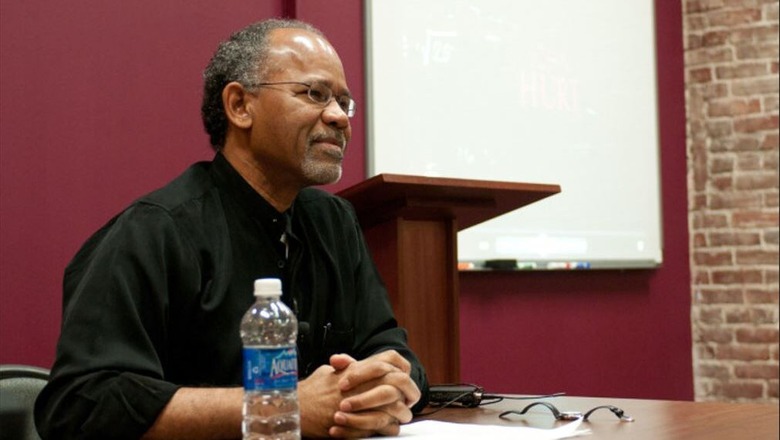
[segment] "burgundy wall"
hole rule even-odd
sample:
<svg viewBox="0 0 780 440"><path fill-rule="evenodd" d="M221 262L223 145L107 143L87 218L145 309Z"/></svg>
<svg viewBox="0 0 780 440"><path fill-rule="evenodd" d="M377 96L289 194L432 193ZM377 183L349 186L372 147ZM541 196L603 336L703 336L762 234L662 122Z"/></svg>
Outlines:
<svg viewBox="0 0 780 440"><path fill-rule="evenodd" d="M132 2L2 0L0 18L0 97L0 363L21 363L50 366L60 323L62 269L88 235L136 197L167 182L194 160L208 159L212 154L199 120L200 73L218 42L232 31L252 21L290 11L323 29L342 55L351 88L360 103L364 103L362 0L221 0L136 0ZM679 0L658 0L659 59L665 250L664 267L649 271L602 271L567 273L465 274L461 277L462 379L480 383L492 391L531 393L558 391L578 394L689 399L693 396L692 379L685 160L685 136L681 9ZM354 133L342 182L329 188L335 191L360 181L364 175L364 114L361 110L353 121Z"/></svg>

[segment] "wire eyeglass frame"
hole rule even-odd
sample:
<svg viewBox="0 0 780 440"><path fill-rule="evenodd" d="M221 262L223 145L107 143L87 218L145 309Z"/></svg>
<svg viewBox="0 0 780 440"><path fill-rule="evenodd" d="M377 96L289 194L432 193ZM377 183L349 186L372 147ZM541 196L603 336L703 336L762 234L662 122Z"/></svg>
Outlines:
<svg viewBox="0 0 780 440"><path fill-rule="evenodd" d="M333 91L329 86L322 82L317 81L310 83L294 81L282 81L280 82L272 82L250 83L247 87L263 87L279 85L301 85L307 87L307 93L308 97L311 101L324 107L330 104L331 100L335 100L343 112L351 119L356 113L356 103L352 97L347 94L336 96Z"/></svg>

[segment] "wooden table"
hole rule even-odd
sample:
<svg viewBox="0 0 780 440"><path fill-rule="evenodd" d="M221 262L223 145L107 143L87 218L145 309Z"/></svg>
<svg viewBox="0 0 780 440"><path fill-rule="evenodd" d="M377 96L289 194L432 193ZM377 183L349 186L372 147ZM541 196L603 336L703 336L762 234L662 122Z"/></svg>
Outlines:
<svg viewBox="0 0 780 440"><path fill-rule="evenodd" d="M655 440L743 440L778 440L779 404L724 403L576 397L555 397L541 400L551 403L561 411L585 411L600 405L613 405L624 410L625 414L634 418L634 422L619 421L613 413L606 409L600 409L591 415L588 421L581 425L592 430L592 435L581 438L590 439ZM534 400L505 400L499 403L475 408L447 408L428 416L419 417L415 420L434 420L465 423L552 428L566 422L557 422L549 409L539 406L532 407L524 416L511 415L508 421L497 416L507 410L521 410Z"/></svg>

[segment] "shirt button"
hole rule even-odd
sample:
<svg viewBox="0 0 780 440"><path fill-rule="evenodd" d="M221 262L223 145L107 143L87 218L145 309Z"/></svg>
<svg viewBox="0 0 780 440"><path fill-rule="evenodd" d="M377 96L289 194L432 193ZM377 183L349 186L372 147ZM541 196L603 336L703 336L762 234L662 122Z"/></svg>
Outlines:
<svg viewBox="0 0 780 440"><path fill-rule="evenodd" d="M280 269L285 267L286 262L283 260L278 260L277 264Z"/></svg>

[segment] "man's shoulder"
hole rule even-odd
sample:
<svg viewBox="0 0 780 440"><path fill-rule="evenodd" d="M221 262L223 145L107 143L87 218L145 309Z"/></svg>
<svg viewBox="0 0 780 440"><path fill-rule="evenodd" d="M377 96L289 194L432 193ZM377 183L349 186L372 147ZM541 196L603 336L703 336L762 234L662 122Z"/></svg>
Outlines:
<svg viewBox="0 0 780 440"><path fill-rule="evenodd" d="M74 258L66 272L72 272L80 263L79 262L92 255L96 248L108 240L112 243L127 243L137 239L141 236L157 238L146 242L160 243L166 240L159 238L167 236L172 231L188 231L189 235L208 228L198 223L201 219L192 212L202 212L203 201L214 187L209 171L209 163L202 162L191 165L187 170L163 187L139 198L107 222L86 241ZM209 216L208 222L216 223L219 219Z"/></svg>
<svg viewBox="0 0 780 440"><path fill-rule="evenodd" d="M99 239L110 230L133 228L151 233L157 233L166 228L175 225L178 229L190 224L189 228L197 227L198 219L204 211L204 205L218 205L219 203L212 190L215 186L210 174L210 162L199 162L192 165L181 174L164 186L137 199L111 219L93 238ZM205 208L211 212L212 208Z"/></svg>
<svg viewBox="0 0 780 440"><path fill-rule="evenodd" d="M170 213L174 212L180 208L200 199L209 194L214 187L214 184L210 174L211 162L198 162L189 167L184 172L164 186L138 199L135 204L154 205Z"/></svg>

